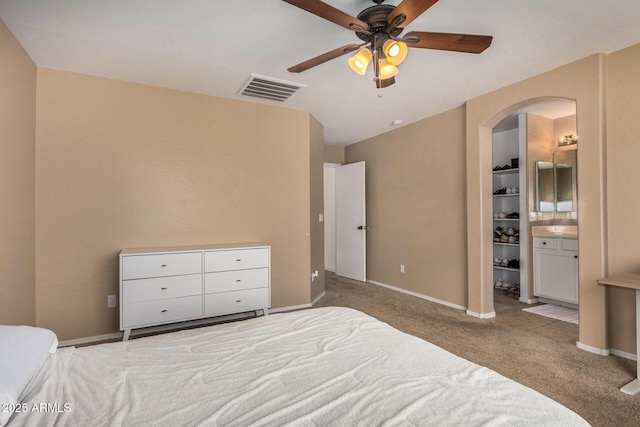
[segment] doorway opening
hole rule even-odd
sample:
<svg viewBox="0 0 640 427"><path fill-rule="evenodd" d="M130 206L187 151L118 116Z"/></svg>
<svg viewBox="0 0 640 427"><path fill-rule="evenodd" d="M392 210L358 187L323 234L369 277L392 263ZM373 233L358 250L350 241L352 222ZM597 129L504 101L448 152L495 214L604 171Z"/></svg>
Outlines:
<svg viewBox="0 0 640 427"><path fill-rule="evenodd" d="M501 114L502 118L492 130L492 217L484 219L491 222L491 233L490 238L492 247L491 258L483 261L490 264L493 271L492 281L482 286L493 287L491 306L497 316L502 308L509 308L511 304L505 296L513 300L528 304L540 302L557 302L563 305L578 307L577 294L577 265L567 264L566 268L575 268L575 300L561 295L559 302L548 296L538 285L540 274L535 274L536 263L534 255L537 239L534 235L540 227L555 226L578 226L577 202L567 211L567 201L558 202L554 199L554 209L541 209L539 204L540 189L538 185L537 162L553 162L554 154L569 150L575 150L577 146L558 146L558 139L577 134L576 101L562 98L545 98L531 100L506 109ZM574 186L576 176L574 167Z"/></svg>
<svg viewBox="0 0 640 427"><path fill-rule="evenodd" d="M365 162L362 161L343 165L329 164L324 165L325 205L325 269L333 272L339 276L364 282L367 280L366 269L366 200L365 177Z"/></svg>

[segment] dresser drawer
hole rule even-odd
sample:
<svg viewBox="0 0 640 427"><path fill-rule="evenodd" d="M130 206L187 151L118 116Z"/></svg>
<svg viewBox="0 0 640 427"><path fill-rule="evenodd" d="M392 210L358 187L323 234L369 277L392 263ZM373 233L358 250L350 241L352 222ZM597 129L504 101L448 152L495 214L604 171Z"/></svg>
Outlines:
<svg viewBox="0 0 640 427"><path fill-rule="evenodd" d="M258 268L269 267L269 248L258 248L256 249L239 249L231 250L209 251L205 252L205 272L211 272Z"/></svg>
<svg viewBox="0 0 640 427"><path fill-rule="evenodd" d="M269 287L262 288L254 289L230 292L225 292L205 295L205 316L215 316L233 313L269 308Z"/></svg>
<svg viewBox="0 0 640 427"><path fill-rule="evenodd" d="M210 273L205 273L205 294L231 291L264 287L269 287L269 268L259 268L261 269L238 270Z"/></svg>
<svg viewBox="0 0 640 427"><path fill-rule="evenodd" d="M188 252L186 253L176 253L145 255L126 256L122 258L122 280L181 275L201 273L202 267L202 256L200 252Z"/></svg>
<svg viewBox="0 0 640 427"><path fill-rule="evenodd" d="M558 239L556 238L540 237L534 237L533 240L533 244L534 248L547 249L557 249L558 247Z"/></svg>
<svg viewBox="0 0 640 427"><path fill-rule="evenodd" d="M131 303L171 298L190 296L202 294L202 274L194 274L192 275L163 277L147 279L139 279L123 281L123 298L127 303Z"/></svg>
<svg viewBox="0 0 640 427"><path fill-rule="evenodd" d="M194 296L150 301L134 303L126 303L122 308L122 328L128 328L186 320L202 317L202 295Z"/></svg>

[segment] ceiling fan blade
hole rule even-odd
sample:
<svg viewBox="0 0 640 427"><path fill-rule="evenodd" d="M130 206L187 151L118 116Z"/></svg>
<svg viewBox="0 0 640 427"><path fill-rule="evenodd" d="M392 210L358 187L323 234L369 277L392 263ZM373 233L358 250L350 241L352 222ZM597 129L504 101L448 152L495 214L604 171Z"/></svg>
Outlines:
<svg viewBox="0 0 640 427"><path fill-rule="evenodd" d="M319 0L282 0L325 19L344 27L353 31L355 26L366 31L368 24L330 5Z"/></svg>
<svg viewBox="0 0 640 427"><path fill-rule="evenodd" d="M395 27L402 28L409 24L437 2L439 0L403 0L388 16L387 20L389 24L394 24L394 19L399 19L395 23ZM399 17L404 16L404 19Z"/></svg>
<svg viewBox="0 0 640 427"><path fill-rule="evenodd" d="M298 73L306 70L343 55L356 50L361 46L357 44L349 44L325 53L313 58L291 67L286 70L293 73Z"/></svg>
<svg viewBox="0 0 640 427"><path fill-rule="evenodd" d="M380 89L383 88L390 86L395 83L395 77L391 77L386 79L377 79L375 80L376 84L376 88Z"/></svg>
<svg viewBox="0 0 640 427"><path fill-rule="evenodd" d="M482 52L490 46L493 38L492 36L430 32L413 31L406 34L404 38L415 37L419 37L418 41L414 43L408 42L407 46L414 48L418 48L435 49L462 52L473 53L477 54Z"/></svg>

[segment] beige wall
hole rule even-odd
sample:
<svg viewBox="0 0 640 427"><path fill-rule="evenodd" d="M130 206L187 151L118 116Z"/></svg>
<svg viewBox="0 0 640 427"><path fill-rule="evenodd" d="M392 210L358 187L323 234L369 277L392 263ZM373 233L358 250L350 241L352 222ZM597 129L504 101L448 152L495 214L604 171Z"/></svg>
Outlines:
<svg viewBox="0 0 640 427"><path fill-rule="evenodd" d="M36 188L36 277L38 325L53 329L61 340L111 333L118 330L118 310L106 308L107 294L118 294L117 255L121 248L237 242L263 242L272 245L272 306L276 308L310 303L310 138L312 133L309 114L297 111L40 68L37 83Z"/></svg>
<svg viewBox="0 0 640 427"><path fill-rule="evenodd" d="M319 275L311 284L311 301L314 301L324 293L324 222L319 222L319 215L324 212L324 182L323 178L324 170L324 138L322 125L315 118L311 117L310 154L310 228L311 236L310 240L311 248L310 272L317 270Z"/></svg>
<svg viewBox="0 0 640 427"><path fill-rule="evenodd" d="M345 164L345 147L341 146L324 145L324 163L330 163Z"/></svg>
<svg viewBox="0 0 640 427"><path fill-rule="evenodd" d="M576 133L576 115L570 115L554 120L554 149L558 150L557 142L557 138L563 136L571 135ZM575 147L570 148L574 149Z"/></svg>
<svg viewBox="0 0 640 427"><path fill-rule="evenodd" d="M0 21L0 232L0 324L25 324L34 325L36 321L35 303L35 124L36 78L36 67L2 21Z"/></svg>
<svg viewBox="0 0 640 427"><path fill-rule="evenodd" d="M466 307L466 275L465 144L464 107L460 107L356 144L346 147L346 163L366 161L367 235L367 275L369 279L415 292ZM405 264L405 273L400 273L400 264Z"/></svg>
<svg viewBox="0 0 640 427"><path fill-rule="evenodd" d="M640 44L611 54L607 57L607 101L606 105L607 123L607 136L606 167L607 173L608 273L613 275L630 272L640 272L640 194L637 189L640 178L640 118ZM610 347L635 354L635 308L633 291L620 289L610 289L607 295L609 316L608 331ZM582 139L580 139L579 153L582 148ZM579 128L582 119L579 115L578 120ZM578 170L583 166L579 163Z"/></svg>

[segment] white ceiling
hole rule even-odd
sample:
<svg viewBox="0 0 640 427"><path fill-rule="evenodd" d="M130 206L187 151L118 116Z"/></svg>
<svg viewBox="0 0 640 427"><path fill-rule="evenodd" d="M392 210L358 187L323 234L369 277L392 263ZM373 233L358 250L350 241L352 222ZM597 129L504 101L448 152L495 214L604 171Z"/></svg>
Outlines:
<svg viewBox="0 0 640 427"><path fill-rule="evenodd" d="M307 85L282 106L311 112L324 126L326 143L347 145L391 130L391 121L398 119L407 124L461 105L469 99L598 52L611 52L640 42L640 2L636 0L441 0L403 31L432 31L494 35L492 46L480 55L411 48L408 57L400 66L395 85L379 90L375 88L370 70L366 76L359 76L349 69L346 55L299 74L290 74L286 68L343 45L360 42L353 32L279 0L0 0L0 16L38 66L166 87L239 100L237 93L251 72ZM354 16L373 3L369 0L325 0L329 4ZM398 5L401 0L388 0L388 4Z"/></svg>

